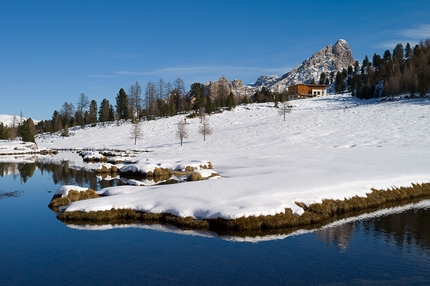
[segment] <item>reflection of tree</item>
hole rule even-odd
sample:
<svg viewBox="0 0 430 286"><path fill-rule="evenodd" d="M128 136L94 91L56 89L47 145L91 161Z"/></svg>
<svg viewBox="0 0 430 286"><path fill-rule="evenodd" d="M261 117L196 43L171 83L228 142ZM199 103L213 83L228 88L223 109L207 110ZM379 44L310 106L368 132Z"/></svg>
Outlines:
<svg viewBox="0 0 430 286"><path fill-rule="evenodd" d="M8 174L8 165L5 163L0 163L0 176L2 177Z"/></svg>
<svg viewBox="0 0 430 286"><path fill-rule="evenodd" d="M36 163L18 163L18 169L21 177L24 183L27 182L28 178L32 177L33 174L36 169Z"/></svg>
<svg viewBox="0 0 430 286"><path fill-rule="evenodd" d="M346 223L348 224L343 224L339 226L332 227L320 229L316 233L321 240L328 243L337 245L341 251L345 251L348 247L352 239L355 227L354 224Z"/></svg>
<svg viewBox="0 0 430 286"><path fill-rule="evenodd" d="M18 173L19 172L16 163L7 163L3 162L1 163L0 164L0 176L2 177L6 175L12 174L13 175Z"/></svg>
<svg viewBox="0 0 430 286"><path fill-rule="evenodd" d="M403 213L395 214L375 219L362 222L366 232L371 233L377 238L381 237L385 240L392 240L399 246L407 246L411 247L415 245L418 246L424 250L430 251L430 210L410 210Z"/></svg>
<svg viewBox="0 0 430 286"><path fill-rule="evenodd" d="M92 189L97 190L105 187L114 186L121 183L120 180L98 180L94 172L88 171L83 168L75 168L77 169L70 168L69 161L63 161L59 163L46 163L39 161L35 163L0 163L0 177L7 175L15 175L19 174L23 182L27 182L28 178L32 177L37 167L43 175L46 172L51 175L53 182L56 184L68 185L68 184L88 187Z"/></svg>
<svg viewBox="0 0 430 286"><path fill-rule="evenodd" d="M64 184L62 185L71 184L75 184L81 186L88 186L93 189L97 191L97 179L94 173L87 171L83 168L75 169L70 168L68 161L63 161L58 164L38 162L37 165L41 172L47 172L51 173L52 178L55 184Z"/></svg>

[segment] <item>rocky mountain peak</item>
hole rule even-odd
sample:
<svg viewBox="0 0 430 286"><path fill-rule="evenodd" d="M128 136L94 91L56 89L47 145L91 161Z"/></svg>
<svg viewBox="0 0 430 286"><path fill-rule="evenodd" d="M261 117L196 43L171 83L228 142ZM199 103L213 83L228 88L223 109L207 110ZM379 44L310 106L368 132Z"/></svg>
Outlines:
<svg viewBox="0 0 430 286"><path fill-rule="evenodd" d="M208 94L217 94L219 89L226 93L232 92L239 99L253 94L264 87L273 91L282 92L286 90L288 86L298 83L310 83L313 81L318 82L323 71L328 79L331 72L335 74L343 69L346 69L350 66L354 66L355 60L352 55L352 51L349 46L346 40L340 38L334 45L330 44L324 47L315 53L292 70L286 73L280 77L276 75L260 76L252 86L244 85L242 81L238 80L229 81L222 77L219 81L205 83Z"/></svg>
<svg viewBox="0 0 430 286"><path fill-rule="evenodd" d="M278 81L267 83L261 85L276 91L282 92L290 85L297 83L309 83L313 81L318 82L323 71L327 76L332 72L336 73L341 70L350 66L354 66L355 60L352 55L352 51L349 46L346 40L340 38L333 46L330 44L318 51L291 71L283 75Z"/></svg>

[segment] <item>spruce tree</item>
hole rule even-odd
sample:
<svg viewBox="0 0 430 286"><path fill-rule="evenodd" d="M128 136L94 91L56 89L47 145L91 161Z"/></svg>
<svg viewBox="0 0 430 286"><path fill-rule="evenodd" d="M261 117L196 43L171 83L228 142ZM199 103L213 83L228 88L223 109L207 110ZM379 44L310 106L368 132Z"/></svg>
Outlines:
<svg viewBox="0 0 430 286"><path fill-rule="evenodd" d="M9 139L8 130L7 126L3 125L2 121L1 123L0 121L0 139L5 139L3 140Z"/></svg>
<svg viewBox="0 0 430 286"><path fill-rule="evenodd" d="M33 122L31 118L30 118L26 120L18 127L18 133L21 137L23 142L35 142L35 137L34 139L35 133L35 127Z"/></svg>
<svg viewBox="0 0 430 286"><path fill-rule="evenodd" d="M236 107L234 96L232 92L230 92L227 98L227 104L228 110L230 110Z"/></svg>
<svg viewBox="0 0 430 286"><path fill-rule="evenodd" d="M129 119L128 105L129 105L128 99L128 95L126 93L123 88L121 88L118 93L116 97L116 112L118 115L119 119L121 119L125 120Z"/></svg>

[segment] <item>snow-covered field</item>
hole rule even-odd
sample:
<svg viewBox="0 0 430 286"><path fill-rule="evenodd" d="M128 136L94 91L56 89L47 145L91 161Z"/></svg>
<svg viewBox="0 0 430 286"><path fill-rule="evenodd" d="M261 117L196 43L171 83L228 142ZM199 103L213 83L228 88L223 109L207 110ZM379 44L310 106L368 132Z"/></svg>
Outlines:
<svg viewBox="0 0 430 286"><path fill-rule="evenodd" d="M181 147L176 136L176 125L184 116L179 116L142 123L143 139L135 146L130 134L131 126L125 123L121 126L109 125L72 131L69 138L54 137L37 139L38 148L97 148L120 149L147 149L152 151L138 155L139 163L158 164L174 164L178 162L210 161L222 178L218 179L169 185L140 187L132 186L111 187L99 191L111 196L90 200L74 202L67 207L66 211L80 210L85 211L107 210L113 208L130 208L154 213L165 212L181 216L191 216L197 218L213 218L220 217L229 219L253 215L268 215L283 212L285 208L290 208L299 215L304 211L294 202L314 203L325 199L343 199L357 195L362 196L373 188L387 189L393 186L408 186L412 183L430 182L430 112L430 99L401 100L379 103L372 101L358 101L347 94L292 101L293 108L284 121L272 103L241 106L232 111L208 116L213 133L203 141L203 136L198 133L199 119L187 119L188 137Z"/></svg>

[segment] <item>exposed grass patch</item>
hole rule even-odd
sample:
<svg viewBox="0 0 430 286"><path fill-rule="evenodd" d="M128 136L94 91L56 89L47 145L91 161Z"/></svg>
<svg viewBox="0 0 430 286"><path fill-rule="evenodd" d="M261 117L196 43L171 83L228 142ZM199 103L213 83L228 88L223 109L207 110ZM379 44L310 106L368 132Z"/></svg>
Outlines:
<svg viewBox="0 0 430 286"><path fill-rule="evenodd" d="M207 164L201 165L200 164L200 168L205 169L213 169L212 163L211 162L207 162Z"/></svg>
<svg viewBox="0 0 430 286"><path fill-rule="evenodd" d="M84 200L93 198L97 198L99 197L95 190L91 190L93 189L88 189L88 190L81 192L80 192L76 190L71 190L69 191L67 196L61 197L61 195L54 195L51 201L48 206L50 208L54 210L54 211L58 211L60 206L66 206L75 201Z"/></svg>
<svg viewBox="0 0 430 286"><path fill-rule="evenodd" d="M398 206L418 201L422 199L430 198L430 183L423 184L414 184L410 187L393 188L389 190L377 190L373 189L366 197L355 197L344 200L323 200L323 202L314 204L307 206L302 203L296 203L305 210L303 215L299 216L292 213L291 209L285 209L285 213L266 216L258 216L245 217L232 220L228 220L220 218L214 219L205 219L199 220L188 217L183 218L168 214L157 214L147 213L126 209L95 212L67 212L59 214L58 218L65 222L110 222L120 220L124 223L124 220L128 220L154 223L165 223L177 226L182 229L195 229L216 230L217 232L228 233L232 231L246 234L250 232L255 233L260 233L267 230L315 226L325 224L333 221L337 219L353 216L383 208ZM71 196L75 199L75 194Z"/></svg>
<svg viewBox="0 0 430 286"><path fill-rule="evenodd" d="M197 172L193 172L188 178L189 181L195 181L204 180L203 176L199 173Z"/></svg>

